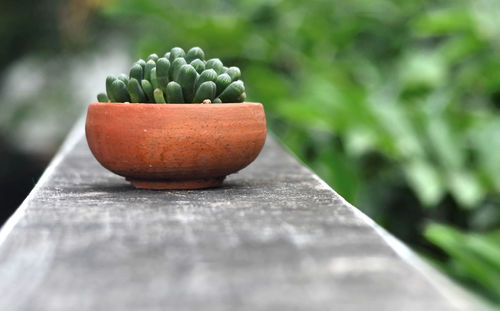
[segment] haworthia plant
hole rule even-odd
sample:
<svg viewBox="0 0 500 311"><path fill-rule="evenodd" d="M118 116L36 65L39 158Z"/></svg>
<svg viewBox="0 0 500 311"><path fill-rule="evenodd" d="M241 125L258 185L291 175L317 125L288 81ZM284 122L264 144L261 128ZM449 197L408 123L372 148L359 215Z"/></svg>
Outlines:
<svg viewBox="0 0 500 311"><path fill-rule="evenodd" d="M202 83L207 81L211 81L215 82L218 76L215 70L213 69L206 69L208 70L204 70L198 77L195 83L195 89L199 89L198 88Z"/></svg>
<svg viewBox="0 0 500 311"><path fill-rule="evenodd" d="M97 96L98 102L108 102L109 100L108 96L104 93L99 93Z"/></svg>
<svg viewBox="0 0 500 311"><path fill-rule="evenodd" d="M155 53L154 53L150 55L149 55L147 59L148 61L151 60L155 62L158 60L159 56Z"/></svg>
<svg viewBox="0 0 500 311"><path fill-rule="evenodd" d="M126 84L128 84L129 78L127 75L122 73L122 74L119 75L118 78L119 79L125 83Z"/></svg>
<svg viewBox="0 0 500 311"><path fill-rule="evenodd" d="M186 64L181 67L177 76L177 82L181 85L184 98L186 102L191 102L193 98L194 87L198 74L193 66Z"/></svg>
<svg viewBox="0 0 500 311"><path fill-rule="evenodd" d="M195 59L189 64L192 65L194 67L197 72L201 74L205 69L205 62L200 59Z"/></svg>
<svg viewBox="0 0 500 311"><path fill-rule="evenodd" d="M166 103L165 97L164 97L162 89L156 88L153 93L154 93L154 98L156 103Z"/></svg>
<svg viewBox="0 0 500 311"><path fill-rule="evenodd" d="M146 80L142 80L141 82L141 86L148 100L148 102L153 102L155 101L153 93L154 91L154 89L150 81Z"/></svg>
<svg viewBox="0 0 500 311"><path fill-rule="evenodd" d="M166 90L167 85L169 81L169 74L171 66L170 61L166 58L161 58L157 60L156 69L156 76L158 84L158 87L165 92Z"/></svg>
<svg viewBox="0 0 500 311"><path fill-rule="evenodd" d="M132 103L142 103L146 102L146 96L141 86L138 81L134 78L130 78L127 88L128 92L130 96L130 99Z"/></svg>
<svg viewBox="0 0 500 311"><path fill-rule="evenodd" d="M155 61L151 59L150 61L149 59L145 66L144 71L144 79L148 80L149 82L151 79L151 70L156 67L156 65Z"/></svg>
<svg viewBox="0 0 500 311"><path fill-rule="evenodd" d="M205 65L205 69L211 69L215 70L216 73L219 74L222 72L223 64L221 60L217 58L213 58L209 60L208 60Z"/></svg>
<svg viewBox="0 0 500 311"><path fill-rule="evenodd" d="M166 92L167 98L168 103L183 103L185 102L180 84L174 81L172 81L168 83Z"/></svg>
<svg viewBox="0 0 500 311"><path fill-rule="evenodd" d="M152 69L150 73L150 81L154 89L155 89L159 87L159 85L156 72L157 68L156 67Z"/></svg>
<svg viewBox="0 0 500 311"><path fill-rule="evenodd" d="M128 91L127 92L127 87L124 82L118 79L115 79L111 85L111 93L114 100L114 101L119 102L128 102L130 101L130 97Z"/></svg>
<svg viewBox="0 0 500 311"><path fill-rule="evenodd" d="M196 91L195 95L194 96L193 102L199 103L203 102L203 100L207 99L212 100L215 98L216 86L214 82L212 81L207 81L202 83Z"/></svg>
<svg viewBox="0 0 500 311"><path fill-rule="evenodd" d="M143 59L142 59L138 59L140 60L136 61L136 64L139 64L144 70L146 63Z"/></svg>
<svg viewBox="0 0 500 311"><path fill-rule="evenodd" d="M232 66L234 67L229 67L226 73L231 77L232 81L234 81L238 80L241 76L240 68Z"/></svg>
<svg viewBox="0 0 500 311"><path fill-rule="evenodd" d="M187 53L185 57L187 62L190 62L196 59L204 60L205 56L204 51L199 47L192 47Z"/></svg>
<svg viewBox="0 0 500 311"><path fill-rule="evenodd" d="M214 103L232 103L243 102L246 98L245 87L241 77L240 68L233 66L225 66L219 58L213 58L206 60L204 51L199 47L194 47L186 51L179 47L175 47L160 57L155 52L145 59L139 59L130 67L129 74L121 74L117 77L111 75L106 78L106 93L98 93L98 102L161 103L201 103L208 100Z"/></svg>
<svg viewBox="0 0 500 311"><path fill-rule="evenodd" d="M106 93L108 98L111 102L115 102L118 101L114 98L112 90L112 84L116 79L115 77L110 75L106 79ZM99 98L98 100L100 101Z"/></svg>
<svg viewBox="0 0 500 311"><path fill-rule="evenodd" d="M169 72L169 77L171 81L177 81L177 77L180 69L183 65L187 64L186 60L184 58L178 57L180 58L176 58L171 64L172 69Z"/></svg>
<svg viewBox="0 0 500 311"><path fill-rule="evenodd" d="M217 90L216 94L219 95L222 93L231 82L232 80L230 76L226 73L222 73L224 74L219 75L216 80L215 82L217 87Z"/></svg>
<svg viewBox="0 0 500 311"><path fill-rule="evenodd" d="M169 59L170 63L174 63L172 62L177 58L184 58L185 54L184 50L182 48L178 47L173 47L175 48L172 48L169 55Z"/></svg>
<svg viewBox="0 0 500 311"><path fill-rule="evenodd" d="M129 75L130 79L136 79L137 81L141 81L143 78L143 73L144 69L140 64L136 63L131 67Z"/></svg>

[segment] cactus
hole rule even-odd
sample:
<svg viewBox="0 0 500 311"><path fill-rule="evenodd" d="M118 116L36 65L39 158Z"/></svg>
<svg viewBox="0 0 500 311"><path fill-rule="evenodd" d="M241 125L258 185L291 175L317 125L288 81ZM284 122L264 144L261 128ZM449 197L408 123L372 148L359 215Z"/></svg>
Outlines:
<svg viewBox="0 0 500 311"><path fill-rule="evenodd" d="M205 61L205 54L201 48L195 46L186 52L181 48L175 47L161 57L154 53L148 56L146 60L140 59L133 64L128 75L122 74L117 77L109 75L106 79L106 92L98 94L98 102L164 103L200 103L209 101L213 103L236 102L243 102L246 98L246 94L244 84L241 80L241 73L239 68L234 66L225 66L219 58L212 58Z"/></svg>

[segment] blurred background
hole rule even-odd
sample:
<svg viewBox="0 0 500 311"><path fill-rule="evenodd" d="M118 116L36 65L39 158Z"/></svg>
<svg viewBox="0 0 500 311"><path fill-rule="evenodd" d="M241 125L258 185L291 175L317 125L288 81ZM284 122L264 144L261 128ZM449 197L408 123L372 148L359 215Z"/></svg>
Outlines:
<svg viewBox="0 0 500 311"><path fill-rule="evenodd" d="M248 99L264 103L270 130L292 151L343 196L447 274L488 301L500 305L500 4L498 0L301 0L204 0L37 0L9 0L0 2L0 186L2 222L15 210L32 188L69 130L98 92L104 91L105 75L126 72L133 60L154 53L163 54L175 45L187 49L196 45L203 48L208 57L220 57L224 63L240 66L247 89Z"/></svg>

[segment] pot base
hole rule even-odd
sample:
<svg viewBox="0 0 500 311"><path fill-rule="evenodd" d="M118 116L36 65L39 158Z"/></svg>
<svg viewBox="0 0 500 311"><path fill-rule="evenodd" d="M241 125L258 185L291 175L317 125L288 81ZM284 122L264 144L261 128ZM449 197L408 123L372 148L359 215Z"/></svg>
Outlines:
<svg viewBox="0 0 500 311"><path fill-rule="evenodd" d="M184 180L152 180L126 179L136 188L142 189L163 190L178 190L201 189L219 187L222 185L225 178L225 176L221 177Z"/></svg>

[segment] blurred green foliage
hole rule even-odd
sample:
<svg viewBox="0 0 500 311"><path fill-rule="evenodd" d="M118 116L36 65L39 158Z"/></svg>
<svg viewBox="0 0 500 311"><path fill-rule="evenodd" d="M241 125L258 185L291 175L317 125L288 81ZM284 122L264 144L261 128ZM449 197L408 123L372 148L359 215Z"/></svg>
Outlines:
<svg viewBox="0 0 500 311"><path fill-rule="evenodd" d="M115 0L104 5L101 14L129 33L136 56L145 57L153 52L162 53L174 45L203 47L209 55L221 55L224 62L241 67L250 100L259 101L265 105L270 127L282 141L342 195L396 235L424 254L435 259L453 276L495 302L500 303L500 248L498 228L500 223L500 134L500 2L493 0L372 0L330 1L268 0L215 1Z"/></svg>
<svg viewBox="0 0 500 311"><path fill-rule="evenodd" d="M335 189L385 227L423 253L440 263L445 270L468 286L500 304L500 243L498 229L500 222L500 162L498 158L500 146L500 2L492 0L448 1L363 0L341 1L320 0L312 1L287 0L206 1L117 0L104 7L101 13L130 31L137 56L166 51L172 45L204 47L208 55L221 55L224 62L240 66L247 85L249 98L264 103L270 127L276 135ZM430 220L448 225L427 224Z"/></svg>

